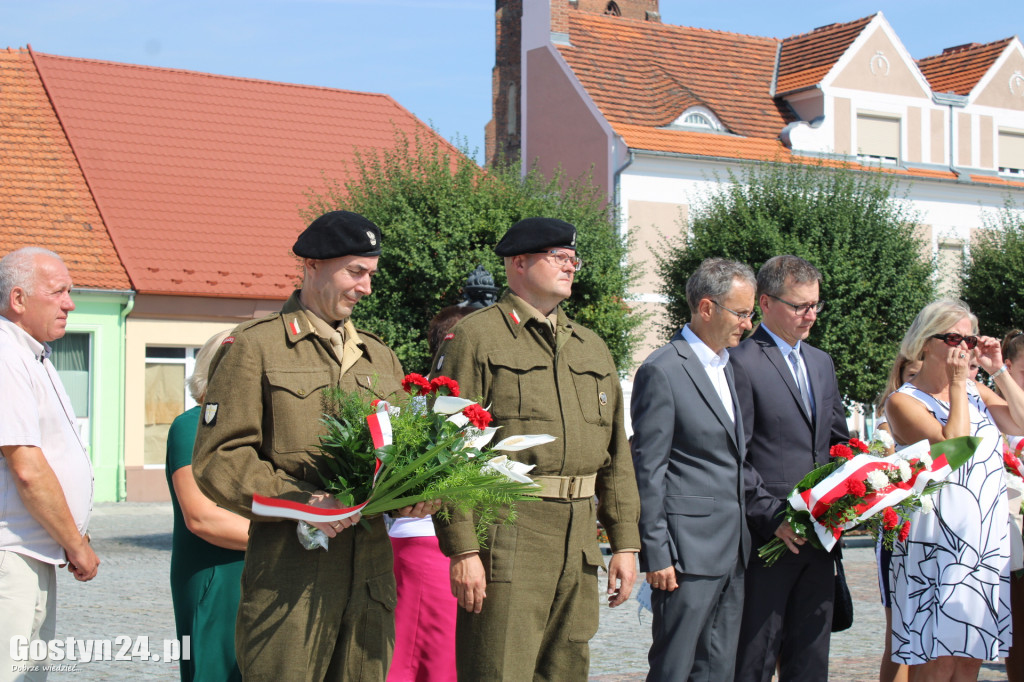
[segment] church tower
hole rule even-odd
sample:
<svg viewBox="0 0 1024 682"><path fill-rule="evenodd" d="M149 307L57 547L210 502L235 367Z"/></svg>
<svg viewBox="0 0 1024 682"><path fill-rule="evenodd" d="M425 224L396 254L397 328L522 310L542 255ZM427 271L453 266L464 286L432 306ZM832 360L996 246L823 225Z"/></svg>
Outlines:
<svg viewBox="0 0 1024 682"><path fill-rule="evenodd" d="M496 12L496 41L495 64L492 71L492 118L485 127L485 154L487 164L519 160L521 147L522 39L523 4L547 6L550 19L550 29L552 36L568 37L569 13L575 11L607 15L647 21L660 21L659 0L495 0Z"/></svg>

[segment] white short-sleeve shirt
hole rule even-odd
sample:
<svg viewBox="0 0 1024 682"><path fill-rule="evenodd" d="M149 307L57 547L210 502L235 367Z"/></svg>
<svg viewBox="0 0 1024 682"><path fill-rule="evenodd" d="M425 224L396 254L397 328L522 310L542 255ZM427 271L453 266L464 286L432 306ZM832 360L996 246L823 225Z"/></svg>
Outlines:
<svg viewBox="0 0 1024 682"><path fill-rule="evenodd" d="M93 502L93 474L91 464L78 432L70 400L49 357L50 348L4 317L0 316L0 395L4 396L0 414L0 446L39 446L57 478L77 527L84 534L87 529ZM58 564L66 561L64 550L31 515L24 506L5 458L0 457L0 550L13 551L47 563Z"/></svg>

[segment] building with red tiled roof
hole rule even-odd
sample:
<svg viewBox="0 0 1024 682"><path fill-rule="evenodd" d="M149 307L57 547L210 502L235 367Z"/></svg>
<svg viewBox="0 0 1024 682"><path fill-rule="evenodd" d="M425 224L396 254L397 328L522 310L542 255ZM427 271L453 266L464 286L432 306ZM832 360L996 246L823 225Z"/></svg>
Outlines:
<svg viewBox="0 0 1024 682"><path fill-rule="evenodd" d="M560 168L568 178L590 174L618 209L623 233L632 232L633 260L652 264L651 245L685 228L691 204L751 162L843 164L856 170L891 174L922 220L922 233L951 282L972 231L984 226L984 212L1000 210L1008 196L1024 206L1024 49L1016 36L985 45L965 45L914 61L882 14L835 23L781 39L662 24L657 7L648 0L583 3L577 0L498 0L496 20L498 35L493 95L494 115L487 128L489 158L512 157L550 173ZM663 300L651 266L632 293L657 319ZM652 332L636 360L661 343Z"/></svg>
<svg viewBox="0 0 1024 682"><path fill-rule="evenodd" d="M372 153L392 148L397 135L437 137L433 131L388 96L44 54L10 49L0 57L1 174L0 225L7 243L45 242L66 255L77 286L122 291L121 322L124 415L123 448L114 498L165 499L164 444L170 421L193 403L183 387L198 347L217 331L278 309L297 284L301 273L290 246L308 221L301 216L310 204L308 192L325 189L325 177L343 186L353 171L356 152ZM6 182L14 171L21 175L17 183Z"/></svg>

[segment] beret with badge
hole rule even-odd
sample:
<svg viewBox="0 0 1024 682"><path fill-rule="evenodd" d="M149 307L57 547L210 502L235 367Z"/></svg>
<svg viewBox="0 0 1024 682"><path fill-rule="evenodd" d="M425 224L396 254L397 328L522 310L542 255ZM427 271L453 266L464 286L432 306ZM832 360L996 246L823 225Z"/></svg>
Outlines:
<svg viewBox="0 0 1024 682"><path fill-rule="evenodd" d="M549 249L562 248L576 250L576 228L568 222L552 218L533 217L522 220L510 227L494 249L496 255L506 257L530 253L540 253Z"/></svg>
<svg viewBox="0 0 1024 682"><path fill-rule="evenodd" d="M381 256L381 232L376 224L359 214L347 211L333 211L324 214L314 220L299 236L293 247L293 251L298 257L324 260L348 256Z"/></svg>

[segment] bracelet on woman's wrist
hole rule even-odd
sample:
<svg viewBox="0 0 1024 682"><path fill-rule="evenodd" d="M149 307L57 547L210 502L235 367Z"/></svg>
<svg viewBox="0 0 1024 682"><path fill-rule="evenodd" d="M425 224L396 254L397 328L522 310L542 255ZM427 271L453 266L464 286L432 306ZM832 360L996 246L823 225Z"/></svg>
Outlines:
<svg viewBox="0 0 1024 682"><path fill-rule="evenodd" d="M1001 367L990 375L990 379L995 380L999 376L1008 371L1007 367L1004 363Z"/></svg>

